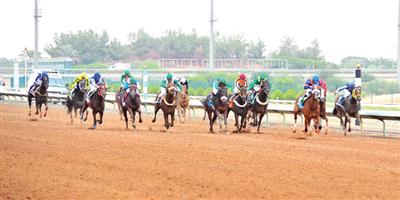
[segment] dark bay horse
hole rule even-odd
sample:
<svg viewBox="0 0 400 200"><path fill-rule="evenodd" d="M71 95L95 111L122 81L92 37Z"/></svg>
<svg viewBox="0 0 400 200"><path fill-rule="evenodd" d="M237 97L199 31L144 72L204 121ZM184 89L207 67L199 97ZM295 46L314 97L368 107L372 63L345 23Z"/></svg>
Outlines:
<svg viewBox="0 0 400 200"><path fill-rule="evenodd" d="M304 118L304 124L305 128L304 132L306 135L312 119L314 122L314 128L317 134L319 134L322 127L320 124L320 97L321 91L318 89L313 89L310 96L308 98L304 103L304 105L303 109L299 109L298 102L301 96L297 98L294 108L294 124L293 133L295 133L297 128L297 115L299 115L303 114Z"/></svg>
<svg viewBox="0 0 400 200"><path fill-rule="evenodd" d="M48 93L47 91L49 84L49 78L44 76L40 86L34 91L34 97L28 90L28 96L29 114L27 115L31 116L31 110L32 98L35 98L36 112L35 111L36 116L40 111L40 117L42 117L42 112L41 108L43 103L45 106L45 112L43 116L46 117L48 108L47 101L47 97Z"/></svg>
<svg viewBox="0 0 400 200"><path fill-rule="evenodd" d="M264 116L267 112L268 102L268 96L270 89L270 85L268 81L261 81L261 87L260 91L255 94L255 99L254 103L250 105L249 110L252 114L249 115L253 118L254 121L249 125L256 126L257 126L257 133L260 133L260 127Z"/></svg>
<svg viewBox="0 0 400 200"><path fill-rule="evenodd" d="M140 96L137 92L137 86L135 85L130 85L130 92L127 98L126 102L126 106L122 106L122 110L124 117L126 125L126 129L128 129L128 120L127 113L128 111L131 117L132 125L132 126L135 130L136 128L135 120L136 112L139 114L139 123L142 123L141 111L140 109L141 103Z"/></svg>
<svg viewBox="0 0 400 200"><path fill-rule="evenodd" d="M168 128L174 126L174 121L175 115L174 117L176 106L177 108L177 103L176 99L177 97L177 93L175 85L173 83L168 85L166 95L162 98L160 103L156 103L155 108L155 112L154 117L152 121L153 123L157 121L156 120L157 112L161 109L163 112L164 116L164 120L166 129L170 129ZM169 123L169 115L171 118L171 123Z"/></svg>
<svg viewBox="0 0 400 200"><path fill-rule="evenodd" d="M82 80L78 82L78 86L79 90L75 90L75 92L72 98L72 100L68 95L66 103L68 113L70 116L71 122L73 122L72 111L73 109L76 117L77 117L77 109L82 110L83 107L85 103L85 99L84 101L86 90L87 92L85 80Z"/></svg>
<svg viewBox="0 0 400 200"><path fill-rule="evenodd" d="M209 120L210 126L209 132L214 134L213 126L217 118L220 116L220 129L222 129L222 125L221 121L223 120L225 126L224 131L227 131L227 126L228 108L228 104L227 99L228 101L227 92L227 87L222 87L224 88L219 88L216 95L215 96L212 101L213 106L209 105L208 103L212 97L212 94L208 95L204 101L202 102L206 112L207 112Z"/></svg>
<svg viewBox="0 0 400 200"><path fill-rule="evenodd" d="M100 83L96 93L91 96L90 98L90 102L89 106L87 103L84 104L83 109L81 109L80 115L81 120L86 121L87 119L88 112L85 110L89 107L92 109L93 120L93 124L92 129L96 129L97 122L102 125L103 121L103 115L105 106L106 86L102 83ZM96 116L96 115L98 112L100 116L100 120L98 121L97 121ZM86 114L84 120L83 118L84 112L86 111Z"/></svg>
<svg viewBox="0 0 400 200"><path fill-rule="evenodd" d="M244 87L243 87L239 89L239 95L238 95L233 99L232 100L233 95L230 96L230 101L233 101L233 107L228 109L228 114L231 109L233 111L235 118L235 125L237 129L235 132L240 133L244 127L246 129L247 117L249 106L247 99L247 89ZM241 117L240 122L239 124L239 117Z"/></svg>
<svg viewBox="0 0 400 200"><path fill-rule="evenodd" d="M335 107L332 113L333 115L337 116L340 120L343 129L345 137L347 133L346 127L348 122L348 132L351 132L351 117L353 117L359 120L361 125L361 132L363 132L363 125L362 120L358 111L358 108L360 104L361 98L361 88L359 87L355 87L352 92L352 94L347 97L345 101L344 106L342 106L335 104ZM338 98L336 98L335 103L337 103Z"/></svg>
<svg viewBox="0 0 400 200"><path fill-rule="evenodd" d="M328 126L328 118L326 112L326 99L322 99L321 97L320 102L320 118L324 120L325 120L326 127L325 134L329 133L328 132L329 127ZM320 123L322 124L321 121Z"/></svg>

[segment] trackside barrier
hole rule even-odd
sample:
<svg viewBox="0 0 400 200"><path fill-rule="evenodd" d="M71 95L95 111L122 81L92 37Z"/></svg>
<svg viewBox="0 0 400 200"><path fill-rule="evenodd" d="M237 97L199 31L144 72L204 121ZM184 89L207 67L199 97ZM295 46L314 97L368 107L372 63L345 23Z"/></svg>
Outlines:
<svg viewBox="0 0 400 200"><path fill-rule="evenodd" d="M400 121L400 112L375 111L362 110L360 113L362 119L375 119L381 121L383 125L383 136L386 137L386 127L385 120L389 120ZM286 114L293 114L293 110L286 108L282 108L275 106L269 106L267 116L266 114L267 125L268 127L268 113L273 113L282 114L284 127L287 127L286 120ZM0 99L4 99L6 96L10 101L10 97L14 97L15 101L19 97L20 99L27 98L27 93L23 92L0 91ZM64 95L50 94L48 96L49 100L65 101L68 98ZM154 106L154 103L153 99L142 99L142 104L147 112L147 106ZM190 107L193 111L193 113L195 109L203 109L203 105L198 102L190 102ZM115 105L114 95L107 95L105 102ZM332 116L332 113L330 111L326 111L328 116Z"/></svg>

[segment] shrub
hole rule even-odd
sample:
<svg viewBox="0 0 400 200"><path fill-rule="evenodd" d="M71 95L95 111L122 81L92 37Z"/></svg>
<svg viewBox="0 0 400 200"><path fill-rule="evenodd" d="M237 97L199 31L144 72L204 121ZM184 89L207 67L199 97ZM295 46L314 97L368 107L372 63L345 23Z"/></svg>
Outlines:
<svg viewBox="0 0 400 200"><path fill-rule="evenodd" d="M297 98L298 94L298 92L296 90L292 89L288 89L283 95L283 99L290 100L295 100Z"/></svg>
<svg viewBox="0 0 400 200"><path fill-rule="evenodd" d="M280 100L278 99L283 99L283 94L281 90L276 90L272 92L271 95L271 99L275 99Z"/></svg>

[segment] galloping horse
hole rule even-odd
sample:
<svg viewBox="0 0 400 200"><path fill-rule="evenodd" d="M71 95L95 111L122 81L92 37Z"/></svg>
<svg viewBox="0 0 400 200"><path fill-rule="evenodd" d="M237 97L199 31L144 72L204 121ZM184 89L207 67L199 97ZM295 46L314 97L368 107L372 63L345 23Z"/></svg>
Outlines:
<svg viewBox="0 0 400 200"><path fill-rule="evenodd" d="M354 117L360 121L361 125L361 133L363 130L363 125L362 120L358 111L358 109L361 99L361 88L359 87L355 87L352 92L352 94L347 97L345 101L344 106L340 106L335 104L335 107L332 113L333 115L337 116L340 120L343 129L345 137L347 133L346 130L346 126L348 121L349 126L348 127L348 132L351 132L351 125L350 127L351 121L351 117ZM336 103L338 99L337 97L335 103ZM344 121L343 119L344 116Z"/></svg>
<svg viewBox="0 0 400 200"><path fill-rule="evenodd" d="M186 111L187 109L189 113L188 113L190 117L190 112L189 97L187 91L186 85L182 85L182 91L178 99L179 104L178 104L177 108L179 120L183 123L185 122L186 116ZM183 122L181 119L181 113L183 116Z"/></svg>
<svg viewBox="0 0 400 200"><path fill-rule="evenodd" d="M177 93L175 85L172 83L170 83L167 88L167 92L165 96L161 99L161 102L156 104L155 107L155 113L154 117L152 121L153 123L156 122L156 118L158 110L161 108L163 112L164 116L165 127L168 129L174 126L174 118L175 110L177 106L176 97L177 99ZM171 123L169 123L169 116L171 116Z"/></svg>
<svg viewBox="0 0 400 200"><path fill-rule="evenodd" d="M119 120L122 120L123 112L122 107L122 103L123 93L121 93L121 89L120 91L117 91L115 95L115 100L117 104L118 108L119 116L120 117Z"/></svg>
<svg viewBox="0 0 400 200"><path fill-rule="evenodd" d="M40 111L40 117L42 117L42 113L41 108L43 103L45 106L45 110L44 117L46 117L48 108L47 101L47 97L48 93L47 91L49 84L49 78L44 76L41 84L34 92L35 95L33 96L29 91L28 94L29 114L27 115L31 116L31 110L32 98L35 98L36 112L35 111L36 116Z"/></svg>
<svg viewBox="0 0 400 200"><path fill-rule="evenodd" d="M86 121L87 119L88 114L87 109L89 107L92 109L93 120L93 124L92 129L96 129L97 122L100 124L104 123L103 122L103 114L105 106L106 86L102 83L100 83L96 93L94 94L90 97L90 102L89 106L87 103L84 104L83 109L81 109L80 115L81 120ZM98 112L100 116L100 120L98 122L96 119L96 115ZM86 110L86 114L84 119L83 120L83 115Z"/></svg>
<svg viewBox="0 0 400 200"><path fill-rule="evenodd" d="M250 105L249 110L253 113L252 117L255 121L252 123L250 123L250 125L255 126L257 126L257 133L260 133L260 126L262 122L262 120L267 111L268 103L268 96L270 89L270 85L268 81L261 81L261 87L260 91L255 94L255 100L254 104Z"/></svg>
<svg viewBox="0 0 400 200"><path fill-rule="evenodd" d="M132 122L132 126L135 130L136 128L135 120L136 112L138 112L139 116L139 123L143 123L142 122L140 107L141 103L140 96L137 92L137 86L135 85L130 85L130 92L127 98L126 105L127 106L122 106L122 110L125 120L126 125L126 129L128 129L128 122L127 111L130 114Z"/></svg>
<svg viewBox="0 0 400 200"><path fill-rule="evenodd" d="M311 120L314 120L314 127L317 134L319 134L322 127L320 124L320 97L321 91L318 89L313 89L309 98L305 101L303 109L299 109L298 102L301 96L297 98L294 108L294 120L295 120L294 124L293 133L297 132L296 131L297 125L297 115L299 115L303 114L305 119L304 120L304 124L305 128L304 133L306 134L308 131L308 127L310 126Z"/></svg>
<svg viewBox="0 0 400 200"><path fill-rule="evenodd" d="M240 133L242 130L242 128L246 128L247 119L246 121L246 119L249 107L248 105L247 96L247 89L244 87L243 87L239 89L239 95L238 95L233 99L231 99L233 95L229 98L232 102L233 100L233 107L228 109L228 114L231 109L234 113L235 119L235 125L237 129L236 132ZM239 123L239 116L241 117L240 124Z"/></svg>
<svg viewBox="0 0 400 200"><path fill-rule="evenodd" d="M326 126L325 134L329 133L328 132L329 127L328 126L328 118L326 112L326 99L324 98L320 98L320 118L324 120L325 120ZM321 121L320 123L322 124Z"/></svg>
<svg viewBox="0 0 400 200"><path fill-rule="evenodd" d="M68 114L70 115L71 122L73 122L72 111L73 108L75 115L76 118L77 116L77 110L80 109L81 111L85 103L84 101L84 97L87 90L86 89L85 79L78 82L78 84L79 90L76 90L74 95L73 95L72 99L69 97L67 97L66 105L68 110Z"/></svg>
<svg viewBox="0 0 400 200"><path fill-rule="evenodd" d="M224 120L224 124L225 126L224 131L227 131L227 124L228 108L228 104L227 99L228 101L227 92L227 87L222 87L224 88L219 88L217 93L214 98L212 102L213 106L210 106L208 103L212 97L212 94L208 95L204 101L202 102L206 111L208 115L210 126L210 130L209 128L210 133L214 133L213 126L215 122L219 115L222 115L220 119L221 120ZM220 130L221 128L222 130L222 125L220 120Z"/></svg>

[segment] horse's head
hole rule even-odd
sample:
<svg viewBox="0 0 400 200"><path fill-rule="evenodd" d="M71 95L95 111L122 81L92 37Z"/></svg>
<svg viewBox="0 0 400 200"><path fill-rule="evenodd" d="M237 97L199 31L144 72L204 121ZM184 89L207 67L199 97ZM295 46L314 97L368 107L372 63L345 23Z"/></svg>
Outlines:
<svg viewBox="0 0 400 200"><path fill-rule="evenodd" d="M97 90L98 95L104 98L105 98L106 92L106 88L104 84L102 82L100 85L99 83L99 88Z"/></svg>
<svg viewBox="0 0 400 200"><path fill-rule="evenodd" d="M47 75L43 77L42 80L41 86L42 88L47 90L49 86L49 78Z"/></svg>
<svg viewBox="0 0 400 200"><path fill-rule="evenodd" d="M176 93L176 89L175 84L171 83L169 83L167 89L167 95L170 96L174 96Z"/></svg>
<svg viewBox="0 0 400 200"><path fill-rule="evenodd" d="M312 96L315 98L313 99L320 100L321 94L321 93L320 89L316 88L312 90Z"/></svg>
<svg viewBox="0 0 400 200"><path fill-rule="evenodd" d="M131 84L130 86L129 84L130 92L129 94L132 99L134 99L136 97L137 91L137 85L133 84Z"/></svg>
<svg viewBox="0 0 400 200"><path fill-rule="evenodd" d="M361 100L361 87L358 86L354 88L352 92L352 97L358 101L359 103Z"/></svg>
<svg viewBox="0 0 400 200"><path fill-rule="evenodd" d="M87 92L86 91L86 81L84 80L80 80L78 84L79 88L79 90L83 93Z"/></svg>
<svg viewBox="0 0 400 200"><path fill-rule="evenodd" d="M228 99L227 94L227 89L228 91L227 87L221 87L223 88L219 88L216 96L219 98L220 98L221 102L224 104L226 104Z"/></svg>
<svg viewBox="0 0 400 200"><path fill-rule="evenodd" d="M241 87L239 90L239 94L242 99L246 98L247 94L247 88L245 87Z"/></svg>
<svg viewBox="0 0 400 200"><path fill-rule="evenodd" d="M261 85L260 83L261 87L261 91L267 94L270 92L270 86L269 82L265 80L261 80Z"/></svg>

